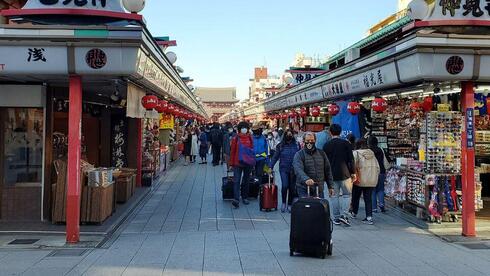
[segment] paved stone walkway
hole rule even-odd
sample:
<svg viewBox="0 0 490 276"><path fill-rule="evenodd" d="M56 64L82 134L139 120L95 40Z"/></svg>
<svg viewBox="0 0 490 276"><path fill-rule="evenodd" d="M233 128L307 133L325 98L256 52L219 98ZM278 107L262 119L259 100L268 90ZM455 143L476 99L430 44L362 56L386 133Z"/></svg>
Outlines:
<svg viewBox="0 0 490 276"><path fill-rule="evenodd" d="M352 228L336 227L334 233L334 255L324 260L311 258L289 256L289 214L259 212L257 202L237 210L232 209L229 202L221 201L221 179L224 174L224 168L201 165L175 167L167 174L162 183L153 193L147 202L142 204L105 248L89 250L81 256L63 257L52 256L53 250L18 250L0 251L0 275L217 275L490 275L490 250L471 250L460 245L447 243L391 215L380 214L375 217L377 225L369 226L354 220Z"/></svg>

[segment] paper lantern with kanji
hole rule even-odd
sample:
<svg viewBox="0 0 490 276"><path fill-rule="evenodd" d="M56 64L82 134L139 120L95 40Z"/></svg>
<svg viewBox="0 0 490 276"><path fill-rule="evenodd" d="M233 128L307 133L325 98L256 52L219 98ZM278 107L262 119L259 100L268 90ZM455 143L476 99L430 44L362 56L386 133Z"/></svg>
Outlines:
<svg viewBox="0 0 490 276"><path fill-rule="evenodd" d="M282 119L287 119L288 118L288 114L287 113L283 113L281 116Z"/></svg>
<svg viewBox="0 0 490 276"><path fill-rule="evenodd" d="M305 117L306 117L308 113L306 108L302 107L304 108L301 108L300 112L300 116L304 118Z"/></svg>
<svg viewBox="0 0 490 276"><path fill-rule="evenodd" d="M163 113L167 111L167 102L163 100L159 100L159 101L156 108L154 109L159 113Z"/></svg>
<svg viewBox="0 0 490 276"><path fill-rule="evenodd" d="M175 106L172 104L168 103L167 106L167 113L174 115L175 115Z"/></svg>
<svg viewBox="0 0 490 276"><path fill-rule="evenodd" d="M334 103L330 105L329 104L328 111L331 116L336 116L340 111L340 107L336 104Z"/></svg>
<svg viewBox="0 0 490 276"><path fill-rule="evenodd" d="M387 110L388 105L387 101L383 98L375 98L373 101L371 106L374 112L381 113Z"/></svg>
<svg viewBox="0 0 490 276"><path fill-rule="evenodd" d="M142 99L141 101L142 105L145 109L149 111L155 109L157 106L159 102L158 97L157 97L153 95L145 95Z"/></svg>
<svg viewBox="0 0 490 276"><path fill-rule="evenodd" d="M296 118L298 115L295 110L291 110L293 111L290 111L289 116L291 118Z"/></svg>
<svg viewBox="0 0 490 276"><path fill-rule="evenodd" d="M319 107L313 107L310 112L311 114L311 116L315 117L319 117L321 112Z"/></svg>
<svg viewBox="0 0 490 276"><path fill-rule="evenodd" d="M349 102L347 108L348 112L352 114L352 115L356 115L360 113L361 109L361 107L359 103L357 102Z"/></svg>

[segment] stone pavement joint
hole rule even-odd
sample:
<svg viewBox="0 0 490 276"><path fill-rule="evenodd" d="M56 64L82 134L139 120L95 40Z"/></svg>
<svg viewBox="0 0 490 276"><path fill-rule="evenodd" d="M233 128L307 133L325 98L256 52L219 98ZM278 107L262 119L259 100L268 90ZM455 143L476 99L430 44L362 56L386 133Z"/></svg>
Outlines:
<svg viewBox="0 0 490 276"><path fill-rule="evenodd" d="M52 250L41 250L13 249L0 250L0 275L197 275L437 275L487 275L490 270L490 250L472 250L458 243L448 243L423 230L417 228L394 215L375 214L375 226L365 225L354 219L352 228L336 227L333 234L334 244L333 256L324 260L299 256L289 257L289 229L290 217L289 213L273 212L266 213L258 211L258 200L253 200L249 206L241 205L239 209L232 209L230 203L221 200L221 180L225 173L225 167L195 164L188 166L176 164L165 176L146 201L142 203L121 227L106 248L92 249L81 256L52 257ZM364 217L361 209L360 218Z"/></svg>

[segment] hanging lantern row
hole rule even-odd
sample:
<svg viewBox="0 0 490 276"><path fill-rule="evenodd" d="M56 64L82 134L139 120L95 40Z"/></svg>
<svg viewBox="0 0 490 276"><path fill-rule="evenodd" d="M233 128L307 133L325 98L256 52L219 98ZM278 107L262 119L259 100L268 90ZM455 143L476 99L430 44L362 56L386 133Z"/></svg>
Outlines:
<svg viewBox="0 0 490 276"><path fill-rule="evenodd" d="M177 117L185 118L189 120L192 119L202 122L205 121L203 117L196 115L182 108L172 104L164 100L160 100L156 95L147 94L142 98L141 102L143 107L148 111L154 110L161 114L164 113L171 114Z"/></svg>

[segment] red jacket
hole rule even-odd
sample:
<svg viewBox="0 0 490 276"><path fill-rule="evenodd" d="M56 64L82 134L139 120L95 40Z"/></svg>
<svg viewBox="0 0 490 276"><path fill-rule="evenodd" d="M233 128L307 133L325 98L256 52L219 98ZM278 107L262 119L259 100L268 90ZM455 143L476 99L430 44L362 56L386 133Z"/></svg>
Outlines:
<svg viewBox="0 0 490 276"><path fill-rule="evenodd" d="M238 146L237 139L240 139L241 144L252 149L253 149L253 140L251 135L239 133L239 134L234 137L231 141L230 162L230 166L240 166L238 154Z"/></svg>

